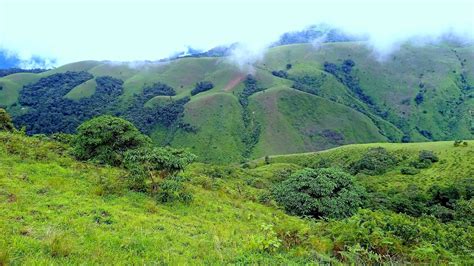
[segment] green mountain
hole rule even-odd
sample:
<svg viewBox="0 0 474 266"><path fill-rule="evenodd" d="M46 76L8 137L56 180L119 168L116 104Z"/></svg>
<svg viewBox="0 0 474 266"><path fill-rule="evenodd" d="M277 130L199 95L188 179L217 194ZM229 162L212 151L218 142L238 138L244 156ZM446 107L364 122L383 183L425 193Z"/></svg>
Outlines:
<svg viewBox="0 0 474 266"><path fill-rule="evenodd" d="M174 59L168 62L152 62L130 63L87 61L70 64L40 73L17 73L0 78L0 102L13 116L17 127L26 126L27 133L73 132L82 121L99 114L108 113L125 117L150 136L157 144L188 148L204 162L229 163L271 155L321 150L352 143L429 141L434 140L469 139L474 138L474 46L461 46L447 43L419 46L406 44L382 61L362 42L334 42L313 46L309 44L297 44L278 46L269 49L262 60L242 70L225 57L190 57Z"/></svg>
<svg viewBox="0 0 474 266"><path fill-rule="evenodd" d="M90 264L186 264L191 261L196 264L263 264L267 265L334 264L448 264L472 264L474 244L473 212L473 140L456 147L450 142L436 142L401 144L388 143L345 146L317 153L271 157L266 163L262 160L253 161L250 169L194 163L179 175L187 179L187 189L192 193L194 200L187 204L179 202L164 204L145 193L128 189L126 169L99 166L77 161L70 156L68 146L39 137L27 137L21 134L0 132L0 195L0 265L31 264L63 265ZM292 172L307 166L337 166L347 168L365 156L369 148L384 147L398 162L377 175L355 174L355 181L367 190L368 205L351 217L339 220L323 220L305 219L285 214L268 195L273 185L285 180ZM440 160L412 175L403 175L399 172L417 159L422 150L431 150ZM426 211L437 217L415 214L403 214L413 209L417 211ZM370 205L371 200L378 204Z"/></svg>

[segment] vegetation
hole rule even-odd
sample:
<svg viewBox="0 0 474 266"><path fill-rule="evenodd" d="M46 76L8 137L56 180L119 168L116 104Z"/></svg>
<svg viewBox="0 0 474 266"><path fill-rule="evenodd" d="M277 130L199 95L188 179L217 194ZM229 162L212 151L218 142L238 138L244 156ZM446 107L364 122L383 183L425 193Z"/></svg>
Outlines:
<svg viewBox="0 0 474 266"><path fill-rule="evenodd" d="M214 86L213 83L209 81L203 81L196 83L196 84L195 88L191 90L191 95L193 96L199 93L210 90L215 87Z"/></svg>
<svg viewBox="0 0 474 266"><path fill-rule="evenodd" d="M250 161L248 170L233 166L218 166L195 163L189 164L195 157L187 152L163 148L126 149L124 168L106 167L76 161L68 155L70 149L67 142L55 142L52 137L29 137L16 133L0 132L0 184L0 218L2 263L42 263L46 264L105 263L185 263L190 261L206 263L319 264L355 263L359 264L410 263L443 264L450 263L469 264L473 262L473 202L474 190L470 160L472 149L458 148L449 143L390 144L354 145L319 153L262 158L260 167ZM367 175L361 172L353 177L339 169L347 169L368 154L384 157L388 155L396 157L398 163L379 175ZM420 169L418 174L400 177L399 170L420 157L424 160L439 160L428 169ZM283 206L289 213L308 217L303 219L283 213L274 203ZM151 177L158 179L155 193L142 193L153 191ZM306 168L302 165L338 167L314 169ZM142 181L133 184L135 173L140 173ZM439 180L431 175L446 176ZM367 147L379 149L376 154ZM105 116L99 118L117 119Z"/></svg>
<svg viewBox="0 0 474 266"><path fill-rule="evenodd" d="M161 195L163 191L172 190L172 192L167 192L166 196L162 197L161 201L165 202L172 200L171 196L182 188L182 186L177 178L176 180L176 174L184 169L187 165L195 160L195 156L183 150L177 150L169 148L141 148L137 149L131 149L125 153L125 159L124 159L126 168L130 170L131 187L142 192L146 184L146 180L150 180L150 193L154 196L160 189ZM178 197L183 198L180 194ZM166 180L170 178L170 182Z"/></svg>
<svg viewBox="0 0 474 266"><path fill-rule="evenodd" d="M123 157L125 152L130 149L135 149L150 143L149 138L141 134L133 124L123 119L106 115L95 118L85 122L78 127L77 134L73 140L74 155L80 160L90 160L102 164L106 164L114 166L119 166L123 164Z"/></svg>
<svg viewBox="0 0 474 266"><path fill-rule="evenodd" d="M8 68L4 69L0 69L0 77L2 77L17 73L41 73L48 70L44 69L41 69L37 68L33 69L29 69L11 68Z"/></svg>
<svg viewBox="0 0 474 266"><path fill-rule="evenodd" d="M14 131L15 129L10 116L6 111L5 109L0 108L0 131Z"/></svg>
<svg viewBox="0 0 474 266"><path fill-rule="evenodd" d="M356 212L358 208L363 205L363 189L355 185L351 176L339 170L330 168L312 169L308 168L297 172L277 186L273 191L276 201L283 206L291 214L303 216L309 216L317 218L342 218L350 216Z"/></svg>
<svg viewBox="0 0 474 266"><path fill-rule="evenodd" d="M391 154L385 149L381 147L375 148L369 148L366 153L362 157L362 158L355 162L350 166L351 172L355 174L360 173L364 173L370 175L379 175L385 173L389 168L394 166L397 164L397 160L395 156Z"/></svg>

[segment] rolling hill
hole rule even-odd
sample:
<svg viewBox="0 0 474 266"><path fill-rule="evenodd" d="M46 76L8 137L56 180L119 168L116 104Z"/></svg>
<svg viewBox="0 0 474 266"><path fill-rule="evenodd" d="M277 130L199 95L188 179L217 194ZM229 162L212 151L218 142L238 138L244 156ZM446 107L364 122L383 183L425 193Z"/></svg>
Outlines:
<svg viewBox="0 0 474 266"><path fill-rule="evenodd" d="M204 162L226 163L243 161L269 155L321 150L351 143L427 141L461 139L472 139L474 135L474 46L462 46L446 42L419 46L408 43L383 60L379 60L363 41L324 43L315 47L308 43L276 46L269 49L261 60L242 70L225 57L184 57L165 62L142 62L136 63L85 61L70 64L40 73L17 73L0 78L0 102L13 116L17 127L26 126L27 133L32 134L64 131L71 133L80 122L98 114L109 113L125 117L151 136L157 144L188 148ZM197 82L210 81L212 88L191 96ZM163 84L174 89L173 95L164 95L152 89ZM54 100L44 101L34 93L40 88L54 96ZM51 125L42 121L66 121L58 125Z"/></svg>

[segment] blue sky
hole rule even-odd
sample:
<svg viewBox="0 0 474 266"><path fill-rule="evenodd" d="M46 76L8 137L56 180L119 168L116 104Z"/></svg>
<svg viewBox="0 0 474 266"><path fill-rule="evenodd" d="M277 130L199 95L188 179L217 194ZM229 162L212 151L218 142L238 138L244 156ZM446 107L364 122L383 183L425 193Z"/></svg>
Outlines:
<svg viewBox="0 0 474 266"><path fill-rule="evenodd" d="M55 58L59 64L88 59L125 61L142 60L154 60L166 57L188 46L204 49L208 49L218 45L241 41L250 53L262 53L268 44L277 39L280 34L293 30L298 30L308 25L325 22L340 27L349 32L369 35L371 45L380 51L389 51L398 43L412 36L434 37L448 31L453 31L469 39L474 39L474 1L453 0L449 1L424 0L400 1L342 1L274 0L270 1L246 0L197 1L105 0L0 0L0 47L19 54L23 59L34 55Z"/></svg>

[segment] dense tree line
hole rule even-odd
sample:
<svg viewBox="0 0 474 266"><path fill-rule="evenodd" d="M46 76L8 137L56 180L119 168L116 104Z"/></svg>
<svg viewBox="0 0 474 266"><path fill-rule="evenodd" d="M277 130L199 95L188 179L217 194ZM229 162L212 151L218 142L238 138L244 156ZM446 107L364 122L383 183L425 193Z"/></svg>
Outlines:
<svg viewBox="0 0 474 266"><path fill-rule="evenodd" d="M8 69L0 69L0 77L2 77L13 74L18 73L39 73L47 71L47 69L42 69L38 68L32 69L11 68L6 68Z"/></svg>
<svg viewBox="0 0 474 266"><path fill-rule="evenodd" d="M150 99L156 96L172 96L176 95L175 89L171 87L166 84L159 82L158 82L148 86L144 87L143 90L141 97L143 97L147 99Z"/></svg>
<svg viewBox="0 0 474 266"><path fill-rule="evenodd" d="M258 86L256 78L252 75L248 74L244 82L245 86L239 97L239 101L243 108L242 114L242 118L244 123L245 131L243 135L243 141L245 145L245 149L242 157L249 157L252 149L258 142L261 131L261 126L249 109L249 97L253 94L264 89Z"/></svg>
<svg viewBox="0 0 474 266"><path fill-rule="evenodd" d="M192 89L191 94L193 96L199 93L210 90L210 89L214 88L214 86L212 82L208 81L203 81L196 83L196 84L195 88Z"/></svg>
<svg viewBox="0 0 474 266"><path fill-rule="evenodd" d="M124 81L111 77L105 76L96 78L97 87L93 96L75 101L64 97L67 93L75 87L94 77L86 72L66 72L52 75L41 79L37 82L26 86L20 91L19 102L22 106L28 107L28 112L15 118L15 125L26 127L26 132L30 134L63 132L68 133L74 132L78 125L82 122L90 118L110 111L116 101L123 91L122 85Z"/></svg>
<svg viewBox="0 0 474 266"><path fill-rule="evenodd" d="M122 115L127 119L132 122L143 132L150 133L154 126L159 123L167 127L169 127L175 123L182 115L184 111L184 106L190 99L188 96L177 100L171 100L165 104L154 105L149 107L144 105L155 96L164 95L162 93L175 94L175 90L171 87L162 83L157 83L153 86L147 87L144 88L142 93L134 96L133 102Z"/></svg>

